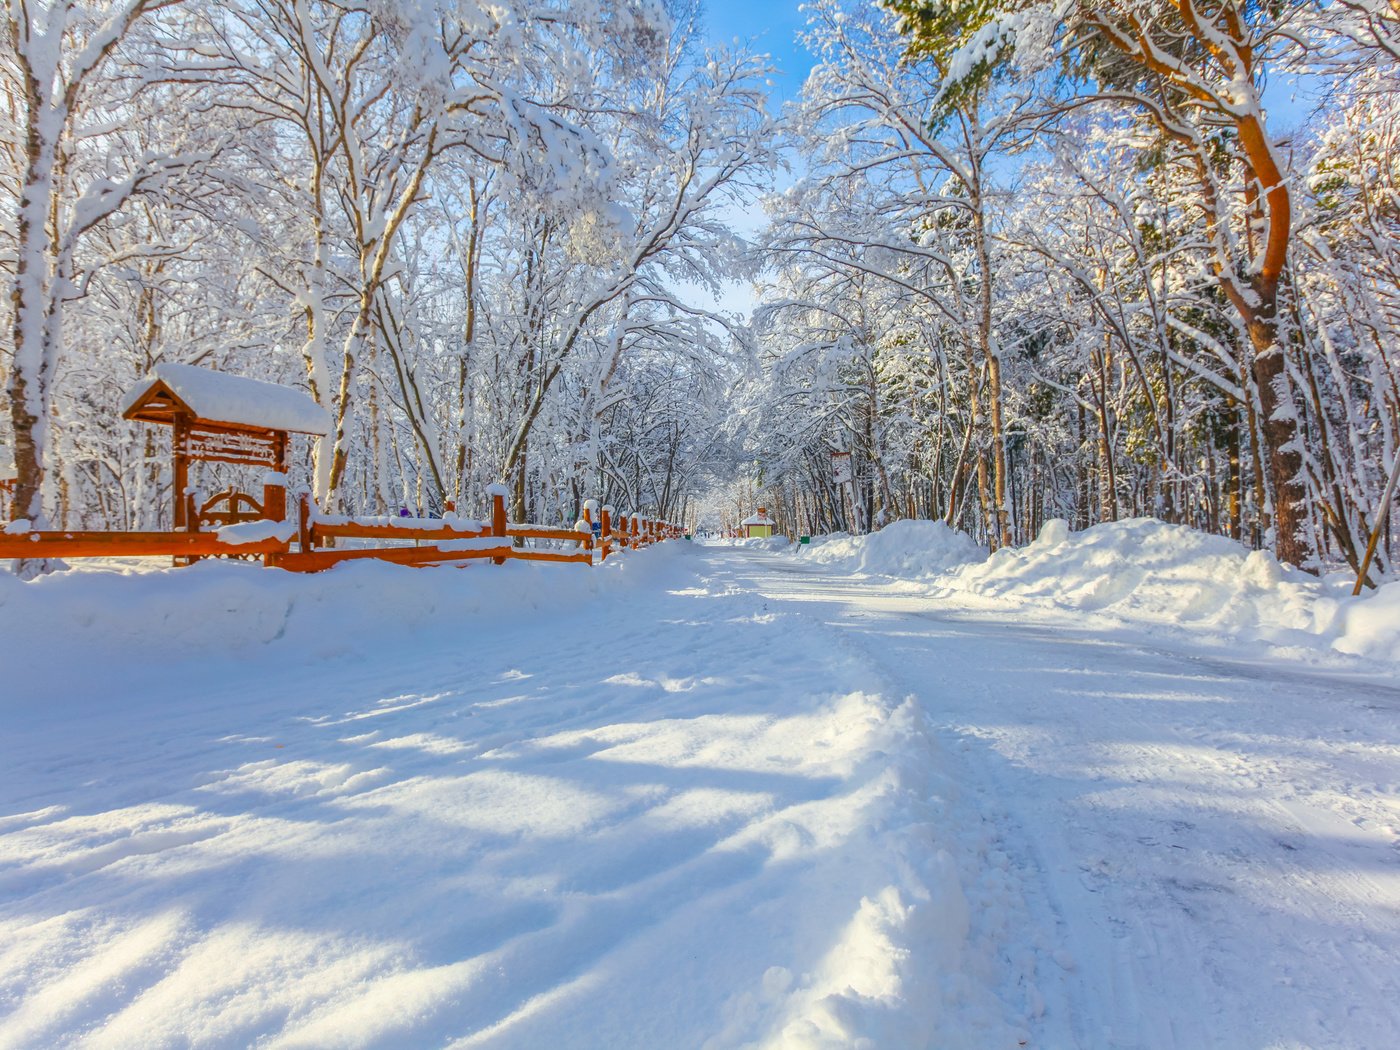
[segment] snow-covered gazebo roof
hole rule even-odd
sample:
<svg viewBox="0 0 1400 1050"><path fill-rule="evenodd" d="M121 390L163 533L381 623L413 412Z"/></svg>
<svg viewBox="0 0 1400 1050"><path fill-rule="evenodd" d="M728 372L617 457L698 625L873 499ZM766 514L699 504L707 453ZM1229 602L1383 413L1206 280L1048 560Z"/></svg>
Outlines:
<svg viewBox="0 0 1400 1050"><path fill-rule="evenodd" d="M740 524L744 527L762 525L771 525L775 524L773 520L768 517L764 509L760 509L759 513L743 520Z"/></svg>
<svg viewBox="0 0 1400 1050"><path fill-rule="evenodd" d="M122 408L122 418L154 423L173 424L176 417L191 417L202 422L242 428L323 435L329 432L331 423L328 413L308 395L293 388L191 365L161 363L144 379L128 392Z"/></svg>

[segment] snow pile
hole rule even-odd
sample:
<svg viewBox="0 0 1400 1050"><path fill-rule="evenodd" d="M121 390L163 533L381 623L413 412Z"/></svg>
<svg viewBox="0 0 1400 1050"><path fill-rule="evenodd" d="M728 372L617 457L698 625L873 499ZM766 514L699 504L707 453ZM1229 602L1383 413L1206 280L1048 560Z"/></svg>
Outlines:
<svg viewBox="0 0 1400 1050"><path fill-rule="evenodd" d="M785 551L791 546L792 541L785 536L775 535L771 537L761 537L740 539L735 541L735 545L752 549L775 551Z"/></svg>
<svg viewBox="0 0 1400 1050"><path fill-rule="evenodd" d="M1343 573L1322 580L1282 564L1266 551L1251 551L1232 540L1144 517L1105 524L1072 534L1064 520L1049 520L1035 541L1022 548L1003 548L987 558L971 539L934 522L901 521L869 536L816 538L805 558L849 573L858 571L921 581L932 595L962 605L1030 604L1074 611L1078 626L1149 625L1230 640L1254 640L1306 649L1328 648L1373 659L1400 660L1400 582L1354 598L1350 594L1353 579Z"/></svg>
<svg viewBox="0 0 1400 1050"><path fill-rule="evenodd" d="M1316 635L1327 629L1336 613L1336 602L1325 597L1318 579L1281 565L1266 551L1249 551L1233 540L1142 517L1098 526L1073 534L1063 520L1050 520L1034 542L1022 548L1004 548L977 564L966 566L945 584L948 593L1042 601L1088 613L1107 612L1119 619L1245 633L1277 642L1304 641L1292 634Z"/></svg>
<svg viewBox="0 0 1400 1050"><path fill-rule="evenodd" d="M286 543L296 535L297 529L296 523L267 520L255 520L223 526L216 530L220 542L231 545L241 545L258 543L268 540L275 540Z"/></svg>
<svg viewBox="0 0 1400 1050"><path fill-rule="evenodd" d="M1332 646L1343 652L1400 662L1400 581L1385 584L1375 591L1353 598L1349 596L1342 598L1335 627L1336 635Z"/></svg>
<svg viewBox="0 0 1400 1050"><path fill-rule="evenodd" d="M967 535L952 530L941 521L902 520L894 522L873 534L857 537L842 533L826 537L814 537L803 556L811 561L847 572L864 572L903 578L920 578L942 573L953 567L982 559L982 549Z"/></svg>
<svg viewBox="0 0 1400 1050"><path fill-rule="evenodd" d="M999 867L985 864L992 844L981 821L966 825L953 810L960 789L944 770L946 760L926 730L924 710L911 698L891 712L878 698L855 693L842 699L837 709L853 714L848 730L867 759L861 789L848 795L845 811L804 807L765 822L758 834L772 840L775 858L784 858L800 841L818 849L838 848L846 878L863 889L853 913L839 888L811 884L804 873L792 892L842 902L838 909L822 908L794 924L798 941L822 943L826 949L805 973L775 965L730 1003L726 1028L704 1044L704 1050L769 1047L784 1050L842 1050L853 1047L1011 1047L1027 1045L1034 1009L1013 1000L1036 996L1034 967L1027 957L1010 963L1000 957L1020 916L1015 890L1008 886ZM1006 964L1015 975L1018 993L999 993L987 975ZM812 758L819 757L832 742L818 739Z"/></svg>

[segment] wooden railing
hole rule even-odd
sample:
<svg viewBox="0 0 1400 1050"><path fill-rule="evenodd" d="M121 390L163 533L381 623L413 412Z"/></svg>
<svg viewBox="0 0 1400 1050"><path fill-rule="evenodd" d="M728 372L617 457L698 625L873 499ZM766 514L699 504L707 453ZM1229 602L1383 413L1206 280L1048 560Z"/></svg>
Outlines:
<svg viewBox="0 0 1400 1050"><path fill-rule="evenodd" d="M217 532L131 532L123 533L76 530L0 534L0 559L122 557L174 556L186 558L220 556L269 555L287 549L287 542L276 537L255 541L236 543L225 542Z"/></svg>
<svg viewBox="0 0 1400 1050"><path fill-rule="evenodd" d="M617 514L611 506L603 506L601 510L597 531L597 543L601 561L617 550L635 549L667 539L675 539L684 536L683 526L648 518L639 514ZM583 522L593 528L593 514L597 511L592 501L587 501L583 510Z"/></svg>
<svg viewBox="0 0 1400 1050"><path fill-rule="evenodd" d="M285 522L272 518L240 521L215 531L142 532L125 533L84 531L0 532L0 559L173 556L180 565L205 557L261 557L266 565L302 572L317 572L345 561L369 559L407 565L458 564L489 557L497 565L513 559L591 565L613 554L684 535L682 527L632 514L617 515L605 506L595 527L595 504L586 503L583 517L572 529L508 521L504 488L494 485L489 491L492 505L489 523L452 515L434 519L333 517L319 514L308 493L297 499L297 521ZM265 492L262 507L280 511L286 504L284 490ZM344 546L342 541L387 541L394 546ZM542 542L553 544L549 549L535 546Z"/></svg>

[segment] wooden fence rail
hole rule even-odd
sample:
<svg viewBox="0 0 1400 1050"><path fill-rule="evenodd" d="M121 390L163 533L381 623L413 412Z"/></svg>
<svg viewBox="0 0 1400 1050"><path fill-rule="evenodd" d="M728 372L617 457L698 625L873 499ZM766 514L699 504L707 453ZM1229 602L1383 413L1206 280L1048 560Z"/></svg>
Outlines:
<svg viewBox="0 0 1400 1050"><path fill-rule="evenodd" d="M39 558L142 557L158 556L191 557L269 555L286 549L286 542L275 538L243 543L224 542L216 532L113 532L64 530L0 535L0 559Z"/></svg>
<svg viewBox="0 0 1400 1050"><path fill-rule="evenodd" d="M297 521L286 523L272 517L240 521L214 531L199 531L200 525L220 524L193 516L188 531L126 533L85 531L0 532L0 559L172 556L179 565L205 557L261 557L265 564L291 571L317 572L345 561L370 559L408 565L457 564L488 558L498 565L512 559L593 565L620 550L633 549L684 535L682 527L632 514L615 515L611 507L604 507L595 526L596 505L588 501L581 520L572 528L509 522L505 504L506 489L492 486L490 523L451 515L436 519L351 518L319 515L308 493L297 499ZM285 505L284 491L266 492L261 506L279 512ZM358 540L393 542L395 546L345 547L339 542ZM542 542L556 545L550 548L534 546Z"/></svg>

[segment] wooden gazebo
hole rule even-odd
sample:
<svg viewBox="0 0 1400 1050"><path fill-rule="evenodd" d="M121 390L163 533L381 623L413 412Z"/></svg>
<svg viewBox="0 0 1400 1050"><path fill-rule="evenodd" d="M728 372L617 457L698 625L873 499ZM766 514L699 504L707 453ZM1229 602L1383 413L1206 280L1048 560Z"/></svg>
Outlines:
<svg viewBox="0 0 1400 1050"><path fill-rule="evenodd" d="M177 530L197 530L202 520L221 525L258 518L281 520L285 517L285 469L289 433L324 435L330 430L329 414L308 395L289 387L190 365L162 363L128 393L121 416L129 420L172 426L174 525ZM280 484L264 479L263 503L232 489L197 507L188 491L189 464L198 461L222 462L262 468L281 477Z"/></svg>

